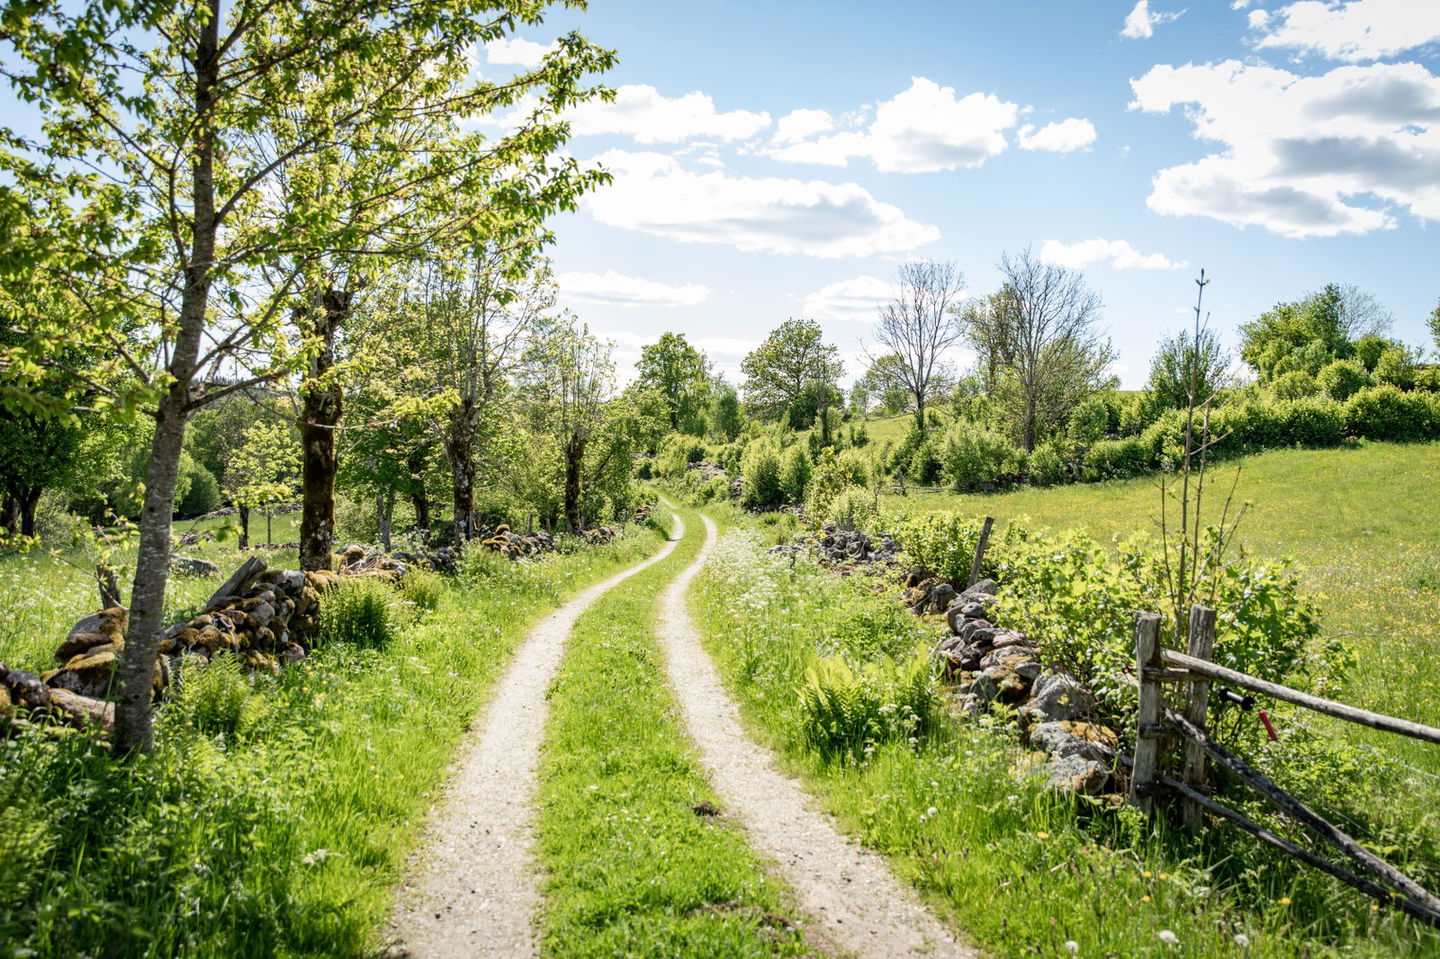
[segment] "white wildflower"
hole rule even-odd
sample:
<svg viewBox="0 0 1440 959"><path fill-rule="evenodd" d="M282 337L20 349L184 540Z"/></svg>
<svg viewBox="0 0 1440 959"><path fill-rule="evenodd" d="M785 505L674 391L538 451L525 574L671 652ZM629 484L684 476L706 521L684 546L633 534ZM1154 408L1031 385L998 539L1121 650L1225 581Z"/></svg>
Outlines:
<svg viewBox="0 0 1440 959"><path fill-rule="evenodd" d="M1178 937L1173 931L1166 929L1158 932L1157 937L1163 942L1171 946L1178 944Z"/></svg>

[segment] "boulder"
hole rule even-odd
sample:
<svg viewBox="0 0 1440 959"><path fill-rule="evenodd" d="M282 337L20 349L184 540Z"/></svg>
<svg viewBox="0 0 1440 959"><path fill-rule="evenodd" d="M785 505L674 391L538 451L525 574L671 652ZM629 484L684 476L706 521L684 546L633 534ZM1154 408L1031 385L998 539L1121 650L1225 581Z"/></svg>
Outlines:
<svg viewBox="0 0 1440 959"><path fill-rule="evenodd" d="M1038 772L1046 777L1046 787L1054 790L1072 792L1087 795L1098 795L1104 792L1110 778L1109 770L1101 763L1074 754L1047 762L1038 768Z"/></svg>
<svg viewBox="0 0 1440 959"><path fill-rule="evenodd" d="M1042 670L1037 651L1031 647L1018 645L993 650L981 658L980 665L982 669L987 670L994 668L1008 670L1023 678L1027 686L1039 676Z"/></svg>
<svg viewBox="0 0 1440 959"><path fill-rule="evenodd" d="M364 561L367 555L366 550L361 546L357 544L352 544L344 548L341 554L341 566L350 566Z"/></svg>
<svg viewBox="0 0 1440 959"><path fill-rule="evenodd" d="M968 693L975 697L982 706L986 706L995 701L1014 703L1023 700L1030 684L1025 678L1014 670L1004 666L994 666L985 669L975 676Z"/></svg>
<svg viewBox="0 0 1440 959"><path fill-rule="evenodd" d="M1033 724L1040 724L1081 719L1091 714L1095 706L1093 694L1075 678L1064 672L1048 670L1036 677L1030 700L1021 710L1022 718Z"/></svg>
<svg viewBox="0 0 1440 959"><path fill-rule="evenodd" d="M965 602L986 602L993 598L999 586L993 579L981 579L960 593L959 598Z"/></svg>
<svg viewBox="0 0 1440 959"><path fill-rule="evenodd" d="M218 576L221 571L219 566L213 562L202 558L171 555L169 562L170 570L180 575L201 576Z"/></svg>
<svg viewBox="0 0 1440 959"><path fill-rule="evenodd" d="M128 626L128 613L123 607L113 607L85 617L72 626L65 640L57 649L54 658L57 663L64 663L92 648L122 641Z"/></svg>
<svg viewBox="0 0 1440 959"><path fill-rule="evenodd" d="M945 612L949 607L957 595L954 587L950 583L940 582L930 587L926 594L916 606L916 612L923 615L929 613L937 614Z"/></svg>
<svg viewBox="0 0 1440 959"><path fill-rule="evenodd" d="M917 567L912 567L906 571L902 580L902 586L906 589L911 589L919 585L926 580L931 578L929 573L924 569Z"/></svg>
<svg viewBox="0 0 1440 959"><path fill-rule="evenodd" d="M1029 735L1031 745L1054 758L1066 758L1075 756L1109 765L1114 760L1117 741L1115 734L1106 727L1095 724L1075 722L1047 722L1032 728Z"/></svg>

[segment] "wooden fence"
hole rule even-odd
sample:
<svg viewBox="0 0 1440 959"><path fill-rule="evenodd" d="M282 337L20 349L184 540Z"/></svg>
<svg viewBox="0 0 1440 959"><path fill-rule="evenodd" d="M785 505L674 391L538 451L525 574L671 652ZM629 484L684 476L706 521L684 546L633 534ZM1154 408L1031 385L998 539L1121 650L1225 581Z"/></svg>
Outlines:
<svg viewBox="0 0 1440 959"><path fill-rule="evenodd" d="M1215 610L1197 606L1190 611L1187 653L1164 649L1160 644L1160 615L1141 613L1136 624L1136 677L1140 693L1135 754L1131 763L1130 801L1148 813L1154 813L1159 799L1170 794L1182 799L1181 818L1188 827L1199 828L1207 812L1225 819L1269 845L1348 884L1362 892L1436 927L1440 927L1440 899L1264 776L1233 752L1211 739L1206 731L1212 683L1217 681L1353 723L1440 744L1440 729L1348 706L1231 670L1211 662L1215 633ZM1218 763L1273 804L1278 811L1344 853L1364 877L1278 835L1206 794L1206 761ZM1183 767L1178 777L1161 772L1162 751L1168 739L1177 736L1184 742ZM1182 706L1177 710L1166 701L1165 684L1180 686Z"/></svg>

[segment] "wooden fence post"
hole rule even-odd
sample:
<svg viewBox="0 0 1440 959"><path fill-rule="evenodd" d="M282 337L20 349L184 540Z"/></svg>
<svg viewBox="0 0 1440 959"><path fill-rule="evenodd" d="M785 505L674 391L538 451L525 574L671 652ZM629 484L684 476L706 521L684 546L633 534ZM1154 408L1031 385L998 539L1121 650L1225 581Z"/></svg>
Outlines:
<svg viewBox="0 0 1440 959"><path fill-rule="evenodd" d="M974 585L979 579L983 558L986 551L993 523L993 517L985 516L977 545L976 550L967 584L967 588Z"/></svg>
<svg viewBox="0 0 1440 959"><path fill-rule="evenodd" d="M1196 605L1190 609L1188 640L1188 654L1194 658L1210 661L1215 638L1216 610ZM1189 699L1184 715L1189 722L1203 730L1207 728L1208 702L1211 684L1208 678L1197 675L1190 682ZM1206 777L1206 754L1200 743L1186 740L1183 780L1192 790L1203 791ZM1193 800L1185 799L1182 809L1182 821L1187 829L1196 830L1202 825L1204 809Z"/></svg>
<svg viewBox="0 0 1440 959"><path fill-rule="evenodd" d="M1136 625L1136 662L1139 685L1139 705L1134 762L1131 776L1130 801L1148 815L1153 812L1159 749L1162 730L1160 723L1163 707L1160 683L1157 675L1161 668L1159 637L1161 617L1155 613L1143 612L1138 615Z"/></svg>

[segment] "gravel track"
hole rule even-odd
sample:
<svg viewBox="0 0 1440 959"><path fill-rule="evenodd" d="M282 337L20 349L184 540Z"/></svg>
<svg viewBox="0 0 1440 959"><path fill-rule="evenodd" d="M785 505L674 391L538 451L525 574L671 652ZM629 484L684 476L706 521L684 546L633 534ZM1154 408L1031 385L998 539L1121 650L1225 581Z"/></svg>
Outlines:
<svg viewBox="0 0 1440 959"><path fill-rule="evenodd" d="M440 803L436 806L411 862L410 877L399 889L390 927L391 955L412 957L527 957L539 954L534 922L539 902L539 878L531 852L538 763L548 709L547 695L575 622L605 592L670 555L685 532L677 516L672 537L656 555L587 589L546 617L530 632L499 681Z"/></svg>
<svg viewBox="0 0 1440 959"><path fill-rule="evenodd" d="M744 827L754 848L777 862L779 875L794 891L797 904L809 919L808 934L817 948L865 957L929 956L979 958L982 953L956 940L908 888L898 882L880 857L843 837L829 816L817 810L800 783L780 772L768 751L751 740L742 729L736 705L726 692L714 663L704 649L687 607L687 591L703 564L717 531L711 519L703 516L707 540L697 560L672 581L663 594L659 633L669 675L687 727L726 812Z"/></svg>

